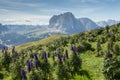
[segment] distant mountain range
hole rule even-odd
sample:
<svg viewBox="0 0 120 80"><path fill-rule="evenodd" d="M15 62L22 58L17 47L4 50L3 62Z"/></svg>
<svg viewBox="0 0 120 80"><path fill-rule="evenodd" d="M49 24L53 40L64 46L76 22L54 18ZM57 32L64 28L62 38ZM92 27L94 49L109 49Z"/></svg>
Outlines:
<svg viewBox="0 0 120 80"><path fill-rule="evenodd" d="M2 25L1 23L0 25L0 34L3 32L5 32L9 29L7 27Z"/></svg>
<svg viewBox="0 0 120 80"><path fill-rule="evenodd" d="M5 46L9 47L15 45L19 45L25 43L39 40L50 36L54 34L62 34L57 31L53 31L53 29L51 29L47 28L47 25L40 25L42 26L38 25L37 26L33 25L5 25L3 26L4 25L0 26L1 33L0 36L0 49L4 47L2 46Z"/></svg>
<svg viewBox="0 0 120 80"><path fill-rule="evenodd" d="M105 21L100 21L95 23L99 26L104 27L108 25L109 26L119 23L120 21L114 20L110 20L112 19Z"/></svg>
<svg viewBox="0 0 120 80"><path fill-rule="evenodd" d="M37 26L33 25L4 25L0 24L0 48L2 48L4 46L9 46L22 44L28 42L34 41L45 38L52 35L57 34L71 34L83 31L90 30L106 26L107 25L111 25L116 24L120 21L111 20L105 21L95 22L88 18L76 18L71 12L67 12L59 15L54 15L49 21L49 25L35 25Z"/></svg>

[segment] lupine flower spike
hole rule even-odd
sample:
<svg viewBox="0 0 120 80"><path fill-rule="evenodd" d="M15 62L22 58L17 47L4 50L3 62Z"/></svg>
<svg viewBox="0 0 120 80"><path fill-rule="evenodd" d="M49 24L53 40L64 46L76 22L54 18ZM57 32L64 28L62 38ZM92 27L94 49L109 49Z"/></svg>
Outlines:
<svg viewBox="0 0 120 80"><path fill-rule="evenodd" d="M28 70L30 73L31 69L32 65L31 66L31 61L27 60L26 65L27 63Z"/></svg>
<svg viewBox="0 0 120 80"><path fill-rule="evenodd" d="M35 60L38 60L37 54L35 52L34 55Z"/></svg>
<svg viewBox="0 0 120 80"><path fill-rule="evenodd" d="M62 63L62 58L60 53L59 51L58 56L59 63Z"/></svg>
<svg viewBox="0 0 120 80"><path fill-rule="evenodd" d="M26 79L27 77L25 72L23 68L21 68L21 75L23 79Z"/></svg>

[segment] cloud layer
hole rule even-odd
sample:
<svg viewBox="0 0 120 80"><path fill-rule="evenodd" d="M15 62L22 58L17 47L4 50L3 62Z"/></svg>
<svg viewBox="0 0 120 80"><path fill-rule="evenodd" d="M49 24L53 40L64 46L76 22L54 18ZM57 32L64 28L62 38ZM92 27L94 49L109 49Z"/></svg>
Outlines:
<svg viewBox="0 0 120 80"><path fill-rule="evenodd" d="M0 0L0 23L7 24L31 24L35 25L42 24L48 24L49 22L50 17L54 16L53 15L62 13L67 12L72 12L77 17L87 17L92 19L96 21L110 19L118 19L120 18L119 14L120 14L119 8L120 2L120 0Z"/></svg>

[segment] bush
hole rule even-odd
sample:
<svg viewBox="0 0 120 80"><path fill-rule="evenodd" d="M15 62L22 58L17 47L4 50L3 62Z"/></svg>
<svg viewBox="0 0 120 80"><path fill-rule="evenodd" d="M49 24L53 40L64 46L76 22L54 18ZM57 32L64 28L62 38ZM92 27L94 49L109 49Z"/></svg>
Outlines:
<svg viewBox="0 0 120 80"><path fill-rule="evenodd" d="M74 75L75 75L77 72L78 74L81 69L82 64L82 60L79 55L78 55L74 53L73 54L71 58L70 63L71 74Z"/></svg>
<svg viewBox="0 0 120 80"><path fill-rule="evenodd" d="M116 56L115 58L105 58L103 68L103 73L106 79L109 80L120 80L120 56Z"/></svg>
<svg viewBox="0 0 120 80"><path fill-rule="evenodd" d="M60 64L59 63L57 70L57 72L56 72L58 80L69 80L70 77L69 72L69 71L66 65Z"/></svg>

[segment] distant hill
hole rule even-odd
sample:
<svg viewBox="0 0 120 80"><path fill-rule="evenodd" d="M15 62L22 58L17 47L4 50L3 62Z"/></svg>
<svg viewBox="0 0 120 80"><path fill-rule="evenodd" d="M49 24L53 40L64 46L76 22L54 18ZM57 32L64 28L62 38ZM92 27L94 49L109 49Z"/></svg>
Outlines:
<svg viewBox="0 0 120 80"><path fill-rule="evenodd" d="M9 47L15 45L15 46L18 45L25 43L39 40L50 36L56 34L62 34L57 31L52 30L54 29L49 29L48 30L47 25L4 25L4 26L1 24L0 30L2 34L0 34L0 43L1 41L0 45L1 43L0 48L1 49L5 46Z"/></svg>
<svg viewBox="0 0 120 80"><path fill-rule="evenodd" d="M3 26L0 22L0 33L7 31L9 29L5 26Z"/></svg>

